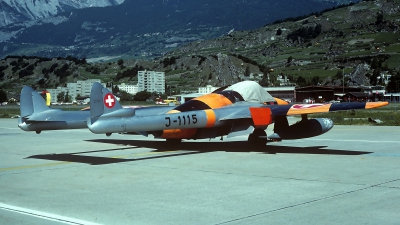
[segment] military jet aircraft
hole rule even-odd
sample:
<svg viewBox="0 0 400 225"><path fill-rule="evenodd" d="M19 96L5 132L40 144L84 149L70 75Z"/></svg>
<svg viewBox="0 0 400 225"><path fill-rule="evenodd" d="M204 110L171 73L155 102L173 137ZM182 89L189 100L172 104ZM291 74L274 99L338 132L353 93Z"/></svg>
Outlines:
<svg viewBox="0 0 400 225"><path fill-rule="evenodd" d="M87 128L87 119L90 115L90 111L64 111L60 109L53 109L45 104L47 103L39 93L28 86L24 86L21 92L20 99L20 117L18 121L18 127L25 131L34 131L39 134L44 130L76 129L83 128Z"/></svg>
<svg viewBox="0 0 400 225"><path fill-rule="evenodd" d="M25 131L34 131L38 134L45 130L79 129L83 128L87 128L87 120L90 116L90 108L82 111L64 111L60 109L53 109L47 105L43 97L35 90L28 86L24 86L21 91L20 100L20 117L18 121L18 127ZM136 111L146 115L164 113L174 108L174 106L165 106L161 107L145 107L136 109Z"/></svg>
<svg viewBox="0 0 400 225"><path fill-rule="evenodd" d="M330 130L333 126L333 121L325 118L307 119L308 114L345 110L378 108L387 105L387 102L365 102L330 104L289 104L282 100L273 97L262 88L258 83L251 81L243 81L209 94L193 99L166 112L147 114L131 108L123 108L111 92L98 83L93 84L90 97L90 117L87 121L87 127L94 133L99 134L103 133L108 136L114 133L128 133L135 132L146 136L150 134L157 138L163 138L174 144L179 143L183 139L197 139L221 137L225 135L229 137L244 135L248 135L248 141L255 146L263 146L269 141L280 141L286 139L297 139L318 136ZM287 116L301 115L301 121L289 126ZM274 133L268 136L264 130L274 122Z"/></svg>

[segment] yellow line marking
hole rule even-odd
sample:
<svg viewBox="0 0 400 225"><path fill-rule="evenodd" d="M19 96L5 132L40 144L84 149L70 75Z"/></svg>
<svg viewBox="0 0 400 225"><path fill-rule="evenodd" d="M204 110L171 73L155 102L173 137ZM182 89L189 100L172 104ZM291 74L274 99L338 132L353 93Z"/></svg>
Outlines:
<svg viewBox="0 0 400 225"><path fill-rule="evenodd" d="M151 155L164 154L178 152L178 150L174 151L170 151L156 152L154 152L140 153L134 154L130 154L126 155L116 156L110 157L113 158L128 158L130 156L138 156Z"/></svg>
<svg viewBox="0 0 400 225"><path fill-rule="evenodd" d="M57 162L55 163L40 164L34 165L20 166L16 167L2 168L0 168L0 172L15 170L29 169L34 168L43 167L59 165L71 163L73 162Z"/></svg>

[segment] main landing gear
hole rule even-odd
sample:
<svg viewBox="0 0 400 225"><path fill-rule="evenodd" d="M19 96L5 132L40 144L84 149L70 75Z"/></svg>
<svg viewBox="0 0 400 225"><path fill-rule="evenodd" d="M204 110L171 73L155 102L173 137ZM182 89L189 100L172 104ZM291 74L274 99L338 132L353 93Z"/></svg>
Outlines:
<svg viewBox="0 0 400 225"><path fill-rule="evenodd" d="M250 134L248 138L248 142L254 147L262 147L266 145L267 141L266 132L262 129L255 129L252 134Z"/></svg>
<svg viewBox="0 0 400 225"><path fill-rule="evenodd" d="M171 146L175 146L180 144L182 140L183 139L166 139L167 144Z"/></svg>

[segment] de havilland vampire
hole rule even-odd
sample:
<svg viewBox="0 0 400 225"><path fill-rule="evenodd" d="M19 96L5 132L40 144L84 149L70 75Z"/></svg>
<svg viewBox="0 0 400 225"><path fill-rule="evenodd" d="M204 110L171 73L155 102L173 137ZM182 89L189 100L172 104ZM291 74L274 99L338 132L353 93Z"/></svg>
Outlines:
<svg viewBox="0 0 400 225"><path fill-rule="evenodd" d="M90 111L64 111L60 109L53 109L46 105L46 102L43 98L39 93L28 86L24 86L21 92L20 99L20 117L18 120L18 127L25 131L35 131L39 134L41 131L46 130L74 129L85 128L87 127L86 123L87 119L90 114Z"/></svg>
<svg viewBox="0 0 400 225"><path fill-rule="evenodd" d="M99 134L103 133L109 136L113 133L138 133L146 136L150 134L157 138L163 138L172 143L179 143L183 139L199 139L221 137L225 136L230 137L242 135L248 135L248 141L254 146L264 146L268 140L279 141L286 139L298 139L318 136L330 130L333 126L333 121L326 118L307 119L308 114L347 110L376 108L388 105L388 102L364 102L313 104L289 104L282 100L273 97L262 88L258 83L251 81L243 81L217 91L191 100L171 109L158 112L129 108L123 108L111 92L98 83L93 84L90 97L90 115L87 119L87 127L94 133ZM287 116L300 115L302 119L293 125L289 125ZM274 122L274 133L267 136L265 129Z"/></svg>
<svg viewBox="0 0 400 225"><path fill-rule="evenodd" d="M34 131L38 134L45 130L79 129L87 128L87 120L90 116L90 110L76 111L64 111L60 109L53 109L46 104L46 102L39 93L28 86L24 86L21 92L20 99L20 117L18 121L18 127L25 131ZM163 107L144 107L136 110L142 113L148 115L164 113L174 108L173 106L165 106Z"/></svg>

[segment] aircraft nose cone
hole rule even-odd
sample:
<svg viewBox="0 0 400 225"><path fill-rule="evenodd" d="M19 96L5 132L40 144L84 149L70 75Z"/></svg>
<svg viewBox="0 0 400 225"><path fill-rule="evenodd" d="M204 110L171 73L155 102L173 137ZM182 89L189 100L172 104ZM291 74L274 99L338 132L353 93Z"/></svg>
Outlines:
<svg viewBox="0 0 400 225"><path fill-rule="evenodd" d="M18 126L19 128L25 131L29 131L30 130L26 127L28 127L26 123L19 123Z"/></svg>

